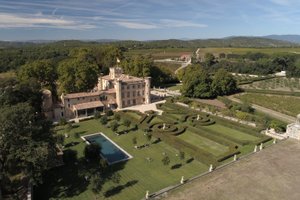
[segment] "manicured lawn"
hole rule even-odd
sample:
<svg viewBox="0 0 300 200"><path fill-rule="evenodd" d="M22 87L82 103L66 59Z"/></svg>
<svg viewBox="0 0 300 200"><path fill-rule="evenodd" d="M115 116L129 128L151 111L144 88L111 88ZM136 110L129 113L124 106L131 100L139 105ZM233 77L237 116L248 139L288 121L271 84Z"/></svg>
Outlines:
<svg viewBox="0 0 300 200"><path fill-rule="evenodd" d="M197 147L206 151L210 152L216 156L222 155L224 152L228 151L228 147L225 146L214 141L196 134L188 130L187 131L176 137L178 137L193 145L197 146Z"/></svg>
<svg viewBox="0 0 300 200"><path fill-rule="evenodd" d="M260 94L249 93L241 95L236 95L236 97L241 99L242 101L246 101L250 103L256 104L276 111L284 113L291 116L295 116L300 113L300 98L298 97L287 96L279 95L270 95Z"/></svg>
<svg viewBox="0 0 300 200"><path fill-rule="evenodd" d="M195 160L187 164L185 161L190 158L187 154L183 162L175 155L179 152L170 146L162 142L150 145L148 148L138 149L133 148L132 138L137 137L138 145L146 143L147 140L142 131L132 131L125 135L117 136L109 129L102 125L96 120L90 120L79 123L79 127L75 128L69 133L70 137L65 140L66 147L71 142L75 142L76 145L68 148L78 151L78 158L82 158L83 154L83 150L86 144L79 138L74 137L76 132L80 133L80 136L97 132L102 132L120 146L126 151L134 157L131 160L112 166L112 170L118 171L121 176L120 184L116 184L111 181L105 183L101 191L100 195L109 190L118 186L123 189L104 199L114 199L118 200L129 199L141 199L145 194L146 190L153 192L168 186L179 182L181 177L189 178L207 170L207 166ZM60 169L54 170L45 182L43 186L38 189L38 194L42 194L37 199L95 199L96 195L91 190L91 185L83 179L86 170L83 162L79 162L79 165L65 166ZM168 155L171 161L169 166L164 166L161 161L163 157L163 153ZM171 169L171 165L182 164L182 166L176 169ZM152 158L151 163L146 159L147 157ZM65 133L62 129L59 133Z"/></svg>
<svg viewBox="0 0 300 200"><path fill-rule="evenodd" d="M239 140L243 140L254 141L260 139L256 137L249 134L244 133L240 131L218 124L213 124L215 125L206 126L205 129L212 130L231 137Z"/></svg>

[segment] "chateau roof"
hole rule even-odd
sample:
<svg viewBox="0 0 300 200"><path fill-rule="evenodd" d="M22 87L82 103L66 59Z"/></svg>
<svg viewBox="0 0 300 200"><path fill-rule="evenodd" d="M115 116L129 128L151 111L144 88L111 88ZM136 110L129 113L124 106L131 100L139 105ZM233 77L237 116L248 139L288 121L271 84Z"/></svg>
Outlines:
<svg viewBox="0 0 300 200"><path fill-rule="evenodd" d="M124 74L122 74L120 75L114 79L111 78L110 75L103 76L102 78L106 80L111 80L111 81L115 80L119 80L123 82L132 82L143 81L143 78L135 77L136 76L131 76Z"/></svg>
<svg viewBox="0 0 300 200"><path fill-rule="evenodd" d="M104 93L111 94L115 93L115 89L108 89L110 90L105 90L90 92L73 93L66 94L65 93L64 98L68 99L77 98L84 97L88 97L99 96L101 94L106 94Z"/></svg>
<svg viewBox="0 0 300 200"><path fill-rule="evenodd" d="M84 103L73 105L73 107L77 110L81 110L91 108L102 107L105 105L100 101L94 101L90 102Z"/></svg>

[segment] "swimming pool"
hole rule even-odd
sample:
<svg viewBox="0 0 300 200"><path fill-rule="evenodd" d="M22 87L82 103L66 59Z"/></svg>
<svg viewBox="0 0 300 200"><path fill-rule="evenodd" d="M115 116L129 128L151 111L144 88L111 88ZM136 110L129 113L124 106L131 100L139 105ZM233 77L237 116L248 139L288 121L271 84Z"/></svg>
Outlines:
<svg viewBox="0 0 300 200"><path fill-rule="evenodd" d="M96 143L100 145L101 146L101 150L100 154L103 158L107 160L108 164L110 165L127 160L132 158L133 157L115 143L102 133L100 132L101 133L97 133L89 135L88 135L81 137L82 139L86 141L87 144L94 143Z"/></svg>

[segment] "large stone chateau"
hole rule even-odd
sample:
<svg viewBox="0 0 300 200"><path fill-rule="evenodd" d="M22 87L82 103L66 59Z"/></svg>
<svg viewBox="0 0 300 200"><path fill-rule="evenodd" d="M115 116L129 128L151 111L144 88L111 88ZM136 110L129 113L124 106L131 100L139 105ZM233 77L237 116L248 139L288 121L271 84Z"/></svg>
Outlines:
<svg viewBox="0 0 300 200"><path fill-rule="evenodd" d="M44 99L43 108L46 115L49 119L56 121L62 118L70 119L86 117L94 115L96 111L102 112L109 109L120 109L126 107L143 104L149 104L151 100L150 97L150 83L151 79L150 77L142 78L131 76L124 74L121 68L117 67L111 67L109 75L99 77L97 86L90 92L63 94L60 97L60 102L53 104L52 99L51 92L47 90L44 91Z"/></svg>

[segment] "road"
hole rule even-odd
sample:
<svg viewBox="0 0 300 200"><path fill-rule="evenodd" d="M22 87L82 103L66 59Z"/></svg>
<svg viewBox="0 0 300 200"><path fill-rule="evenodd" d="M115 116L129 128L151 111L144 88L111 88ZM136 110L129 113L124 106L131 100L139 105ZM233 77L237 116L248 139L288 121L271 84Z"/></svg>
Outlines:
<svg viewBox="0 0 300 200"><path fill-rule="evenodd" d="M253 108L266 114L277 119L288 123L292 123L296 121L296 118L279 112L263 107L255 104L252 104L252 106ZM229 99L233 101L238 103L242 103L241 100L238 99L233 96L228 96Z"/></svg>

